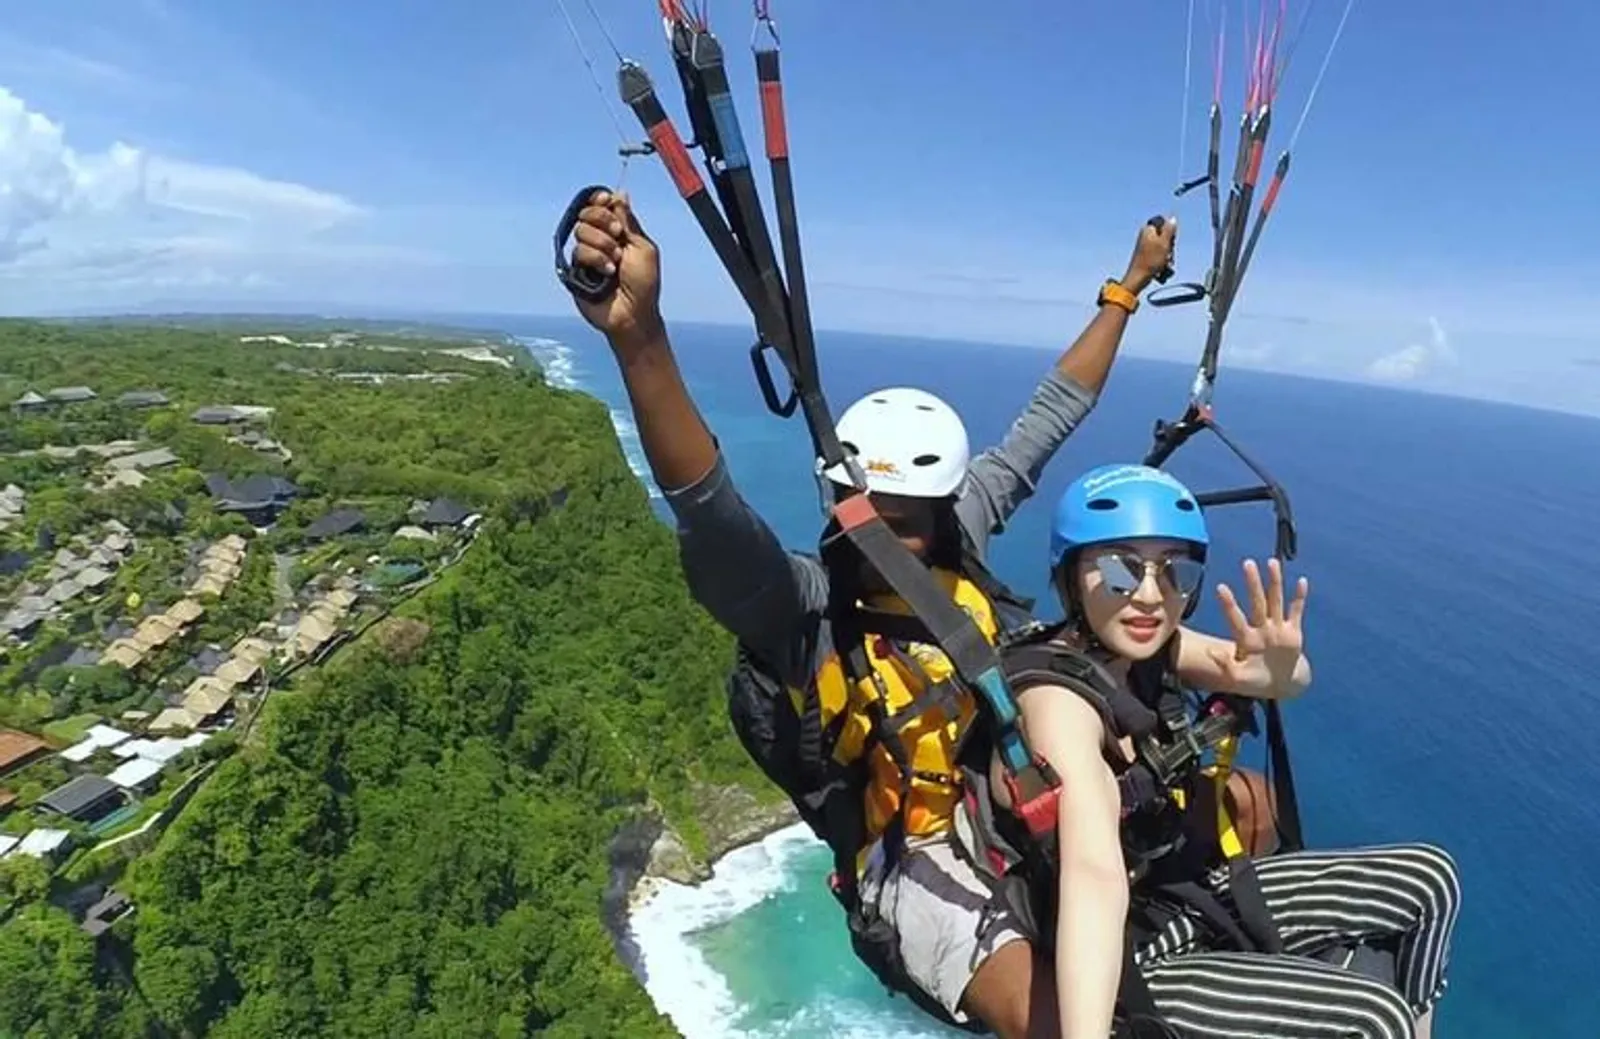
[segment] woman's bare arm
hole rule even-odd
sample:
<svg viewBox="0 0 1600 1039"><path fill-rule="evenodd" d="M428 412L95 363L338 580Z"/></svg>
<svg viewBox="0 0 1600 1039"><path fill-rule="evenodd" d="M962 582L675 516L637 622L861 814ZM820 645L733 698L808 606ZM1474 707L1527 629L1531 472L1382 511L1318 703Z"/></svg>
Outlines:
<svg viewBox="0 0 1600 1039"><path fill-rule="evenodd" d="M1048 760L1061 779L1058 825L1059 867L1055 959L1058 1005L1062 1039L1101 1039L1110 1033L1119 987L1129 891L1119 832L1120 798L1115 780L1101 753L1105 733L1101 716L1075 693L1058 686L1037 686L1020 694L1019 704L1031 747Z"/></svg>

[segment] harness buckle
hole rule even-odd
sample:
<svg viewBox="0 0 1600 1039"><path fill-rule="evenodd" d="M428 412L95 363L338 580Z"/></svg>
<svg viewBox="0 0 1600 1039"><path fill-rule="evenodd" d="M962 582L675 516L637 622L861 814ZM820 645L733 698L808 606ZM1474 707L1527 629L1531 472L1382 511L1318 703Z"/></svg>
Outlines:
<svg viewBox="0 0 1600 1039"><path fill-rule="evenodd" d="M1180 764L1187 765L1190 760L1198 760L1204 757L1205 749L1198 738L1194 727L1186 725L1182 731L1182 739L1188 752Z"/></svg>
<svg viewBox="0 0 1600 1039"><path fill-rule="evenodd" d="M1059 815L1059 798L1057 790L1051 789L1030 800L1017 804L1016 810L1027 826L1031 836L1037 838L1053 834L1057 827Z"/></svg>
<svg viewBox="0 0 1600 1039"><path fill-rule="evenodd" d="M1157 787L1169 787L1178 773L1190 760L1189 745L1180 741L1165 746L1153 737L1146 739L1140 756L1154 777ZM1186 728L1184 732L1192 738Z"/></svg>
<svg viewBox="0 0 1600 1039"><path fill-rule="evenodd" d="M1032 767L1022 776L1008 772L1005 777L1007 789L1011 797L1014 812L1025 824L1031 836L1037 839L1055 835L1059 817L1059 780L1050 765L1043 758L1035 758ZM1031 794L1023 788L1029 785L1035 787Z"/></svg>

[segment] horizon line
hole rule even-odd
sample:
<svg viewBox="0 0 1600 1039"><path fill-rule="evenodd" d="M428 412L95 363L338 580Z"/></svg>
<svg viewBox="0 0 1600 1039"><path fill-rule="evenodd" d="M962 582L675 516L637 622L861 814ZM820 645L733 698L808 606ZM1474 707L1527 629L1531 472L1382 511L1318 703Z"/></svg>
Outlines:
<svg viewBox="0 0 1600 1039"><path fill-rule="evenodd" d="M466 311L415 310L376 304L320 304L307 301L281 304L276 310L271 303L244 305L242 301L230 301L240 305L219 304L211 309L192 309L198 305L174 302L171 309L150 303L145 310L84 308L58 313L0 314L0 319L51 321L128 318L237 317L313 318L324 321L353 320L411 320L446 324L450 318L554 320L584 324L581 314L510 310ZM1402 383L1390 383L1329 373L1302 372L1236 362L1229 367L1259 375L1366 388L1375 391L1418 395L1492 404L1543 413L1600 421L1600 407L1587 411L1557 404L1542 404ZM817 325L814 332L970 346L996 346L1037 351L1064 350L1066 345L1002 339L988 340L946 335L896 333ZM1190 362L1168 356L1119 351L1119 356L1150 363L1189 368ZM680 319L675 324L734 330L745 329L745 325L724 320ZM516 338L515 332L479 321L469 322L473 329Z"/></svg>

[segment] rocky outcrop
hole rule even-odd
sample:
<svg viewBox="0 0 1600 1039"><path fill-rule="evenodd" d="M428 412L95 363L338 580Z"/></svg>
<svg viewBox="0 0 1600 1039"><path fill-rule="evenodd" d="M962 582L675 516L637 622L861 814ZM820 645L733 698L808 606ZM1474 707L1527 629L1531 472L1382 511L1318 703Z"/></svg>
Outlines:
<svg viewBox="0 0 1600 1039"><path fill-rule="evenodd" d="M622 884L619 896L626 902L626 892L646 877L691 885L701 883L711 876L710 865L732 850L758 840L799 820L789 801L763 802L743 787L700 784L691 791L696 818L706 838L706 858L696 856L677 832L665 823L659 806L652 804L618 831L610 847L613 889Z"/></svg>
<svg viewBox="0 0 1600 1039"><path fill-rule="evenodd" d="M663 828L651 846L648 860L643 876L668 880L687 885L698 884L710 878L711 872L707 863L697 858L685 845L677 833L669 828Z"/></svg>
<svg viewBox="0 0 1600 1039"><path fill-rule="evenodd" d="M626 919L635 899L649 893L653 879L695 886L711 877L710 864L733 849L758 840L799 820L788 800L764 803L743 787L702 785L692 790L697 818L706 835L708 856L705 861L693 854L678 834L665 824L658 806L651 805L623 825L614 836L608 850L610 877L602 905L602 916L620 957L635 975L642 978L643 964Z"/></svg>
<svg viewBox="0 0 1600 1039"><path fill-rule="evenodd" d="M758 840L767 835L797 822L799 818L792 804L786 799L763 802L745 788L734 786L719 787L706 784L696 786L692 792L696 816L706 835L708 855L713 862L732 850Z"/></svg>

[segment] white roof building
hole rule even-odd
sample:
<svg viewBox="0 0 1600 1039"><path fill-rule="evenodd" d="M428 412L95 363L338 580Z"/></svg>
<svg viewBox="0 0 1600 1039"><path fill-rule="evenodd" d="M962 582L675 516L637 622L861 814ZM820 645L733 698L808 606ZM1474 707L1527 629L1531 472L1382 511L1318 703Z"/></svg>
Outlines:
<svg viewBox="0 0 1600 1039"><path fill-rule="evenodd" d="M135 789L162 773L163 763L142 757L133 757L105 777L111 782L125 789Z"/></svg>

